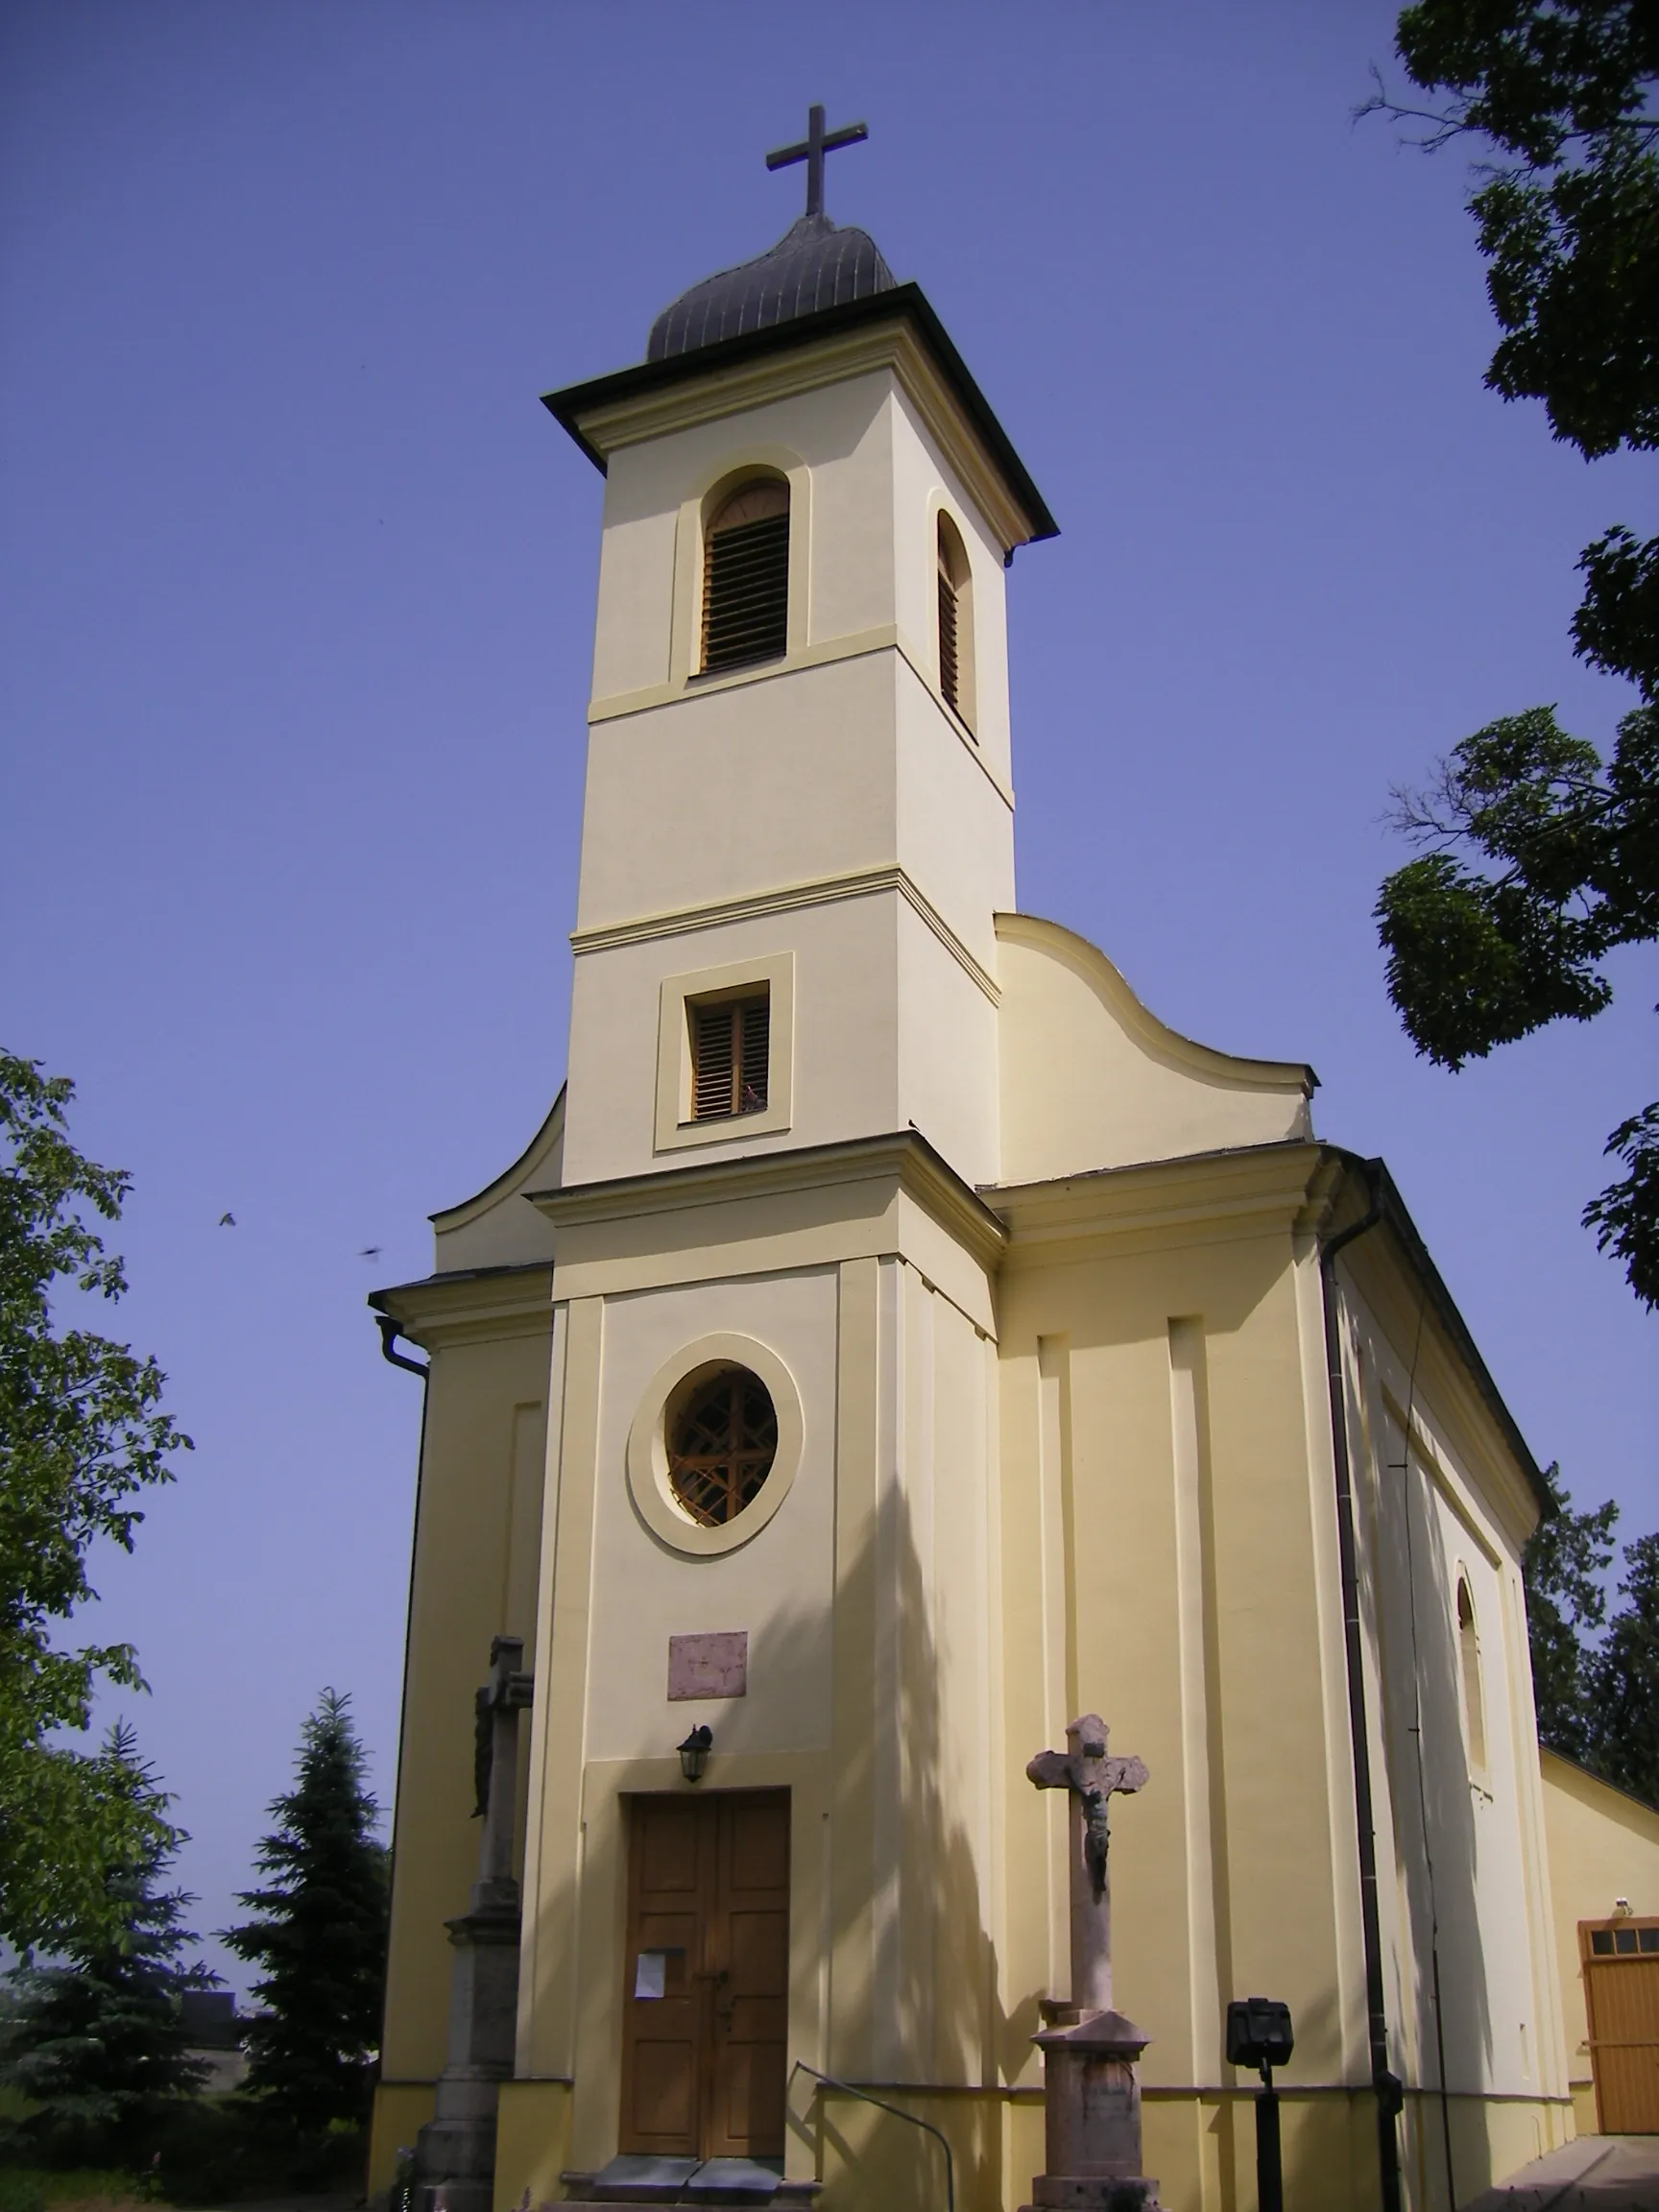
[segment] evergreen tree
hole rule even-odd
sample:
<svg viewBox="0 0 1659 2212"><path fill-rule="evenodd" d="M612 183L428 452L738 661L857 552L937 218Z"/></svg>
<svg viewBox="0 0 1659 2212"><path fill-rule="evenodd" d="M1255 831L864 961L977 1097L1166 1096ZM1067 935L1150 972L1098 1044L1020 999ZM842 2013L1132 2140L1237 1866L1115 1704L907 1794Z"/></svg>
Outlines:
<svg viewBox="0 0 1659 2212"><path fill-rule="evenodd" d="M160 1883L185 1837L164 1818L170 1796L156 1786L152 1768L135 1758L132 1730L118 1724L102 1754L111 1769L124 1773L149 1840L142 1859L113 1872L108 1879L108 1908L84 1938L67 1940L55 1964L25 1962L10 1975L14 1993L0 2041L0 2081L22 2092L36 2107L26 2127L39 2147L52 2153L117 2157L136 2152L149 2128L170 2106L199 2090L208 2069L186 2056L180 2000L185 1991L209 1986L218 1979L199 1964L182 1965L180 1952L197 1938L181 1923L192 1897Z"/></svg>
<svg viewBox="0 0 1659 2212"><path fill-rule="evenodd" d="M250 2031L249 2090L302 2129L365 2116L370 2083L369 2061L380 2044L388 1925L388 1853L373 1835L379 1809L365 1788L366 1756L350 1721L349 1697L326 1688L316 1712L304 1722L294 1789L268 1808L278 1825L259 1845L255 1860L270 1885L237 1899L258 1917L224 1933L224 1939L238 1956L265 1969L252 1993L266 2010Z"/></svg>

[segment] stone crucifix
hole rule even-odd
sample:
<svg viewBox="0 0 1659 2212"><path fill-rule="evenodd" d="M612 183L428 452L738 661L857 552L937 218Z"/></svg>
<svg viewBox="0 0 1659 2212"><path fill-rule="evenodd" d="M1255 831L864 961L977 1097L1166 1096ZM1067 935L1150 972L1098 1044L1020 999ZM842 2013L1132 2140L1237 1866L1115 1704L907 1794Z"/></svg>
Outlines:
<svg viewBox="0 0 1659 2212"><path fill-rule="evenodd" d="M533 1702L533 1675L521 1668L523 1646L520 1638L496 1636L491 1646L491 1678L475 1695L474 1785L475 1800L474 1817L483 1818L478 1890L473 1904L501 1902L494 1887L504 1882L517 1893L512 1879L518 1715Z"/></svg>
<svg viewBox="0 0 1659 2212"><path fill-rule="evenodd" d="M1113 2010L1108 1810L1110 1794L1138 1792L1149 1781L1148 1769L1142 1759L1108 1756L1108 1728L1099 1715L1087 1714L1068 1724L1066 1752L1044 1750L1027 1765L1026 1777L1039 1789L1066 1789L1070 1796L1070 1920L1072 2008L1084 2018Z"/></svg>
<svg viewBox="0 0 1659 2212"><path fill-rule="evenodd" d="M446 1922L453 1949L448 2059L436 2083L433 2117L420 2131L417 2144L415 2212L492 2212L499 2084L513 2075L520 1924L518 1887L513 1873L518 1716L533 1702L533 1675L522 1668L523 1640L502 1634L491 1644L491 1678L475 1695L474 1790L483 1825L477 1875L468 1911Z"/></svg>

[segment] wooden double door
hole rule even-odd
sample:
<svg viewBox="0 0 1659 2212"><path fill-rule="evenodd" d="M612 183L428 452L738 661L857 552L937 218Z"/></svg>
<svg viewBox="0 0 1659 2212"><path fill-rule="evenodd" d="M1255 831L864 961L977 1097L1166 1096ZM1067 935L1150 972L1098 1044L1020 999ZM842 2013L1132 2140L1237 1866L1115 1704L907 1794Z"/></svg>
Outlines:
<svg viewBox="0 0 1659 2212"><path fill-rule="evenodd" d="M1578 1925L1599 2129L1607 2134L1659 2132L1659 1916L1627 1916Z"/></svg>
<svg viewBox="0 0 1659 2212"><path fill-rule="evenodd" d="M790 1801L787 1790L637 1796L630 1801L628 1928L619 2149L665 2155L779 2157L783 2150L788 1975Z"/></svg>

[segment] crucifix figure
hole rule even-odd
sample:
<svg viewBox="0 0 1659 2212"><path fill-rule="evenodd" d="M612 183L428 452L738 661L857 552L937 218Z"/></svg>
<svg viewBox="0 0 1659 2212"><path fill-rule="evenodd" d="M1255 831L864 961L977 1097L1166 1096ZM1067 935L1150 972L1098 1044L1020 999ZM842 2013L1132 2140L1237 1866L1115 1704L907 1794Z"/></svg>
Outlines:
<svg viewBox="0 0 1659 2212"><path fill-rule="evenodd" d="M1045 2056L1046 2173L1033 2178L1033 2203L1022 2212L1157 2212L1157 2182L1142 2174L1142 2124L1138 2063L1149 2038L1114 2006L1111 1945L1108 1804L1113 1792L1138 1792L1150 1777L1142 1760L1109 1756L1107 1726L1097 1714L1087 1714L1068 1725L1066 1751L1041 1751L1026 1767L1027 1777L1038 1789L1064 1789L1069 1796L1070 2003L1043 2005L1046 2028L1034 2038Z"/></svg>
<svg viewBox="0 0 1659 2212"><path fill-rule="evenodd" d="M533 1675L521 1670L523 1640L499 1635L491 1643L491 1680L475 1693L474 1776L475 1816L485 1819L479 1880L511 1878L515 1783L517 1778L517 1737L518 1713L532 1704Z"/></svg>
<svg viewBox="0 0 1659 2212"><path fill-rule="evenodd" d="M768 153L765 163L770 172L804 160L806 165L806 216L822 216L824 212L824 158L827 154L867 139L867 125L862 121L827 133L825 128L826 109L821 104L809 108L808 137L803 142Z"/></svg>
<svg viewBox="0 0 1659 2212"><path fill-rule="evenodd" d="M1099 1716L1090 1713L1068 1725L1066 1752L1045 1750L1026 1767L1027 1778L1040 1789L1062 1788L1069 1791L1070 1815L1070 1890L1071 2005L1083 2017L1113 2008L1110 1910L1108 1800L1113 1792L1134 1793L1146 1785L1149 1770L1139 1757L1109 1757L1107 1725Z"/></svg>
<svg viewBox="0 0 1659 2212"><path fill-rule="evenodd" d="M513 2076L520 1921L518 1887L513 1875L518 1719L532 1703L533 1675L522 1669L523 1640L503 1635L492 1642L490 1680L475 1695L474 1791L483 1823L478 1870L468 1911L447 1922L453 1952L448 2059L435 2086L434 2114L418 2136L416 2212L491 2212L500 2081Z"/></svg>

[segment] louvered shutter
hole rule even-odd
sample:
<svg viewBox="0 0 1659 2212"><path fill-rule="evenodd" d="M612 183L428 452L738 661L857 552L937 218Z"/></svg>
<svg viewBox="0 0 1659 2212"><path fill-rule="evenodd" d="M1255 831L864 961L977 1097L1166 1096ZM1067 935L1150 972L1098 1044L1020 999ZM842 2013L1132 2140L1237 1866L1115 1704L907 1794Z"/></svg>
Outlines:
<svg viewBox="0 0 1659 2212"><path fill-rule="evenodd" d="M763 1110L767 1103L769 1035L769 998L763 997L740 1002L740 1080L736 1112L750 1112Z"/></svg>
<svg viewBox="0 0 1659 2212"><path fill-rule="evenodd" d="M938 574L938 606L940 685L943 696L953 710L960 712L960 688L957 591L941 560Z"/></svg>
<svg viewBox="0 0 1659 2212"><path fill-rule="evenodd" d="M766 1106L768 1090L769 996L690 1005L693 1065L692 1118L700 1120L760 1111Z"/></svg>
<svg viewBox="0 0 1659 2212"><path fill-rule="evenodd" d="M692 1007L694 1070L693 1118L699 1120L733 1113L733 1052L732 1009L729 1003Z"/></svg>
<svg viewBox="0 0 1659 2212"><path fill-rule="evenodd" d="M787 646L789 517L787 488L767 478L745 487L729 500L710 525L705 548L702 667L713 670L783 656Z"/></svg>

